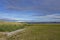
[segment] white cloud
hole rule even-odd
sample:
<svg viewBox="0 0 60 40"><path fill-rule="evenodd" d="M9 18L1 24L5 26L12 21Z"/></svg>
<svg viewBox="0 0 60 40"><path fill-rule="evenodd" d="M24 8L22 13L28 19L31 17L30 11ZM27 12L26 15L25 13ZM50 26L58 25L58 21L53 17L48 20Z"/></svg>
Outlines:
<svg viewBox="0 0 60 40"><path fill-rule="evenodd" d="M46 17L51 18L60 18L60 14L53 14L49 15L46 15Z"/></svg>
<svg viewBox="0 0 60 40"><path fill-rule="evenodd" d="M50 15L38 16L34 16L34 18L53 18L51 19L56 18L60 18L60 14L50 14Z"/></svg>
<svg viewBox="0 0 60 40"><path fill-rule="evenodd" d="M60 14L53 14L40 16L36 15L38 16L34 16L30 15L31 16L27 15L22 15L10 14L12 15L6 14L0 14L0 18L4 18L12 20L18 20L18 22L25 21L30 21L28 22L33 21L37 22L38 20L38 22L41 21L60 21Z"/></svg>

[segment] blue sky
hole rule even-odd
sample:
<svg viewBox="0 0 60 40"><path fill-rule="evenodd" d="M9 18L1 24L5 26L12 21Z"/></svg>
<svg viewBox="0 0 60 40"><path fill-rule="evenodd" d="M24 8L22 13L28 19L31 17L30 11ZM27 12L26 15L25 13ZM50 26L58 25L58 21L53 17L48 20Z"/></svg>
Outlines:
<svg viewBox="0 0 60 40"><path fill-rule="evenodd" d="M4 18L8 19L15 20L23 21L36 22L60 22L60 0L0 0L0 19L6 19Z"/></svg>

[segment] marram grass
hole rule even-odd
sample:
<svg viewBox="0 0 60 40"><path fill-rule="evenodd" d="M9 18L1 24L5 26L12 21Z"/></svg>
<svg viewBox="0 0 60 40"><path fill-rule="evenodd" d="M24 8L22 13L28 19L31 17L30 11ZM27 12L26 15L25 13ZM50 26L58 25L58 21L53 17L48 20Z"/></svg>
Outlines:
<svg viewBox="0 0 60 40"><path fill-rule="evenodd" d="M24 28L25 26L25 25L21 23L11 22L1 22L0 25L0 32L9 32L13 31Z"/></svg>

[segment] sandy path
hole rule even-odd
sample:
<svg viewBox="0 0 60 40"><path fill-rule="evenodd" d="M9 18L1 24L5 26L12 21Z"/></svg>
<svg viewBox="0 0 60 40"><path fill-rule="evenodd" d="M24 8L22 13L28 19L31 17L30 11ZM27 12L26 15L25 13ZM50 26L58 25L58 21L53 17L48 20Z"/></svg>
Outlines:
<svg viewBox="0 0 60 40"><path fill-rule="evenodd" d="M14 31L6 33L8 37L18 33L25 30L25 28L23 29L21 29Z"/></svg>

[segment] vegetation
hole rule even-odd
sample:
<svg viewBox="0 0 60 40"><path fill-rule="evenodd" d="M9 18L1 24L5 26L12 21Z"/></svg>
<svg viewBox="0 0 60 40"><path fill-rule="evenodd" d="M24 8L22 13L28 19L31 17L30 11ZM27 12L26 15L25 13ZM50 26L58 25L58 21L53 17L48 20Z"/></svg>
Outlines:
<svg viewBox="0 0 60 40"><path fill-rule="evenodd" d="M8 40L60 40L60 24L33 24L29 26L28 26L26 30L17 34L17 35L10 37L10 39Z"/></svg>
<svg viewBox="0 0 60 40"><path fill-rule="evenodd" d="M3 32L8 32L12 31L23 28L26 28L27 29L19 33L17 33L17 34L7 38L9 39L7 40L60 40L60 24L29 24L21 23L17 23L11 22L13 23L8 22L4 23L6 22L2 23L0 23L0 31ZM26 26L27 27L25 27L25 26Z"/></svg>
<svg viewBox="0 0 60 40"><path fill-rule="evenodd" d="M9 32L17 30L17 29L21 29L25 27L25 24L13 22L0 22L0 32Z"/></svg>

